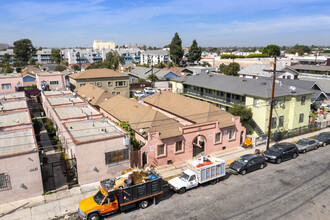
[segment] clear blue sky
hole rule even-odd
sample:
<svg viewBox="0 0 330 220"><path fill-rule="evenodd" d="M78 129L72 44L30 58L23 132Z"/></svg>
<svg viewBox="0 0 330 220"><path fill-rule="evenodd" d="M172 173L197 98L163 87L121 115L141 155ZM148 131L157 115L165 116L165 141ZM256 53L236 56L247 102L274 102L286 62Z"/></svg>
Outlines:
<svg viewBox="0 0 330 220"><path fill-rule="evenodd" d="M202 46L261 46L269 44L288 45L300 44L315 45L330 45L330 0L324 0L177 0L124 0L0 0L0 42L12 44L14 41L25 38L29 38L35 46L52 47L92 46L93 40L114 40L118 45L134 43L156 46L164 46L170 42L175 32L179 33L184 46L190 46L194 38Z"/></svg>

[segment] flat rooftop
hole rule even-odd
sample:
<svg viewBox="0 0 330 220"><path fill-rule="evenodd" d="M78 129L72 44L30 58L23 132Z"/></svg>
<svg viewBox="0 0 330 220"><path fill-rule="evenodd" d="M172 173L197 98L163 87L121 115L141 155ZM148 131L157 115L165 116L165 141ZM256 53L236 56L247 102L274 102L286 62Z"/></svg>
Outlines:
<svg viewBox="0 0 330 220"><path fill-rule="evenodd" d="M28 111L19 111L21 112L16 112L6 113L0 114L0 127L3 127L12 126L24 124L31 123L30 117Z"/></svg>
<svg viewBox="0 0 330 220"><path fill-rule="evenodd" d="M69 95L73 93L71 91L63 90L55 90L53 91L43 91L44 95L47 96L54 96L59 95L57 96L64 95Z"/></svg>
<svg viewBox="0 0 330 220"><path fill-rule="evenodd" d="M123 135L126 133L124 130L118 127L112 122L107 119L103 118L103 119L88 120L76 122L64 123L65 128L66 127L70 134L73 139L73 142L77 143L82 142L97 141L101 139L106 139L114 137L114 136Z"/></svg>
<svg viewBox="0 0 330 220"><path fill-rule="evenodd" d="M42 76L50 76L59 75L63 75L63 73L56 71L54 72L38 72L37 75Z"/></svg>
<svg viewBox="0 0 330 220"><path fill-rule="evenodd" d="M85 103L82 99L78 97L68 96L61 96L57 97L49 97L47 98L50 104L53 105L63 105L70 104L75 103L73 104L80 103Z"/></svg>
<svg viewBox="0 0 330 220"><path fill-rule="evenodd" d="M31 127L28 129L16 130L14 131L0 132L0 157L2 156L20 153L33 150L36 148L35 138Z"/></svg>
<svg viewBox="0 0 330 220"><path fill-rule="evenodd" d="M61 120L65 119L74 118L78 118L87 116L90 117L97 115L101 115L99 112L90 106L88 105L75 105L77 106L58 107L54 108L54 110L58 116Z"/></svg>
<svg viewBox="0 0 330 220"><path fill-rule="evenodd" d="M0 99L0 110L8 111L9 110L21 109L28 108L27 105L27 104L26 100L22 100L6 101L1 101Z"/></svg>
<svg viewBox="0 0 330 220"><path fill-rule="evenodd" d="M16 92L14 93L4 93L0 94L0 101L3 100L10 99L21 98L25 98L25 92Z"/></svg>
<svg viewBox="0 0 330 220"><path fill-rule="evenodd" d="M4 73L0 74L1 79L2 78L11 77L22 77L22 74L20 73Z"/></svg>

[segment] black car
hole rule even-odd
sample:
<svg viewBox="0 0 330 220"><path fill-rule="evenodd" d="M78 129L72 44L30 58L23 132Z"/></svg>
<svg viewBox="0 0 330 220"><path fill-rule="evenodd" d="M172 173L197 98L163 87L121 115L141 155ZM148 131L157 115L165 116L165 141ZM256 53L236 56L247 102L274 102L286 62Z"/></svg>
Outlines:
<svg viewBox="0 0 330 220"><path fill-rule="evenodd" d="M281 143L277 143L263 153L267 161L272 162L279 164L283 161L293 158L294 159L299 155L299 151L296 145L291 143L285 142Z"/></svg>
<svg viewBox="0 0 330 220"><path fill-rule="evenodd" d="M259 169L263 169L267 164L265 157L264 157L261 155L252 154L248 154L240 157L230 164L229 169L230 167L230 173L237 174L241 173L240 174L244 175L248 172L250 172Z"/></svg>
<svg viewBox="0 0 330 220"><path fill-rule="evenodd" d="M323 132L319 134L313 139L315 139L319 141L320 146L324 146L323 147L327 145L328 144L330 144L330 133L328 132Z"/></svg>

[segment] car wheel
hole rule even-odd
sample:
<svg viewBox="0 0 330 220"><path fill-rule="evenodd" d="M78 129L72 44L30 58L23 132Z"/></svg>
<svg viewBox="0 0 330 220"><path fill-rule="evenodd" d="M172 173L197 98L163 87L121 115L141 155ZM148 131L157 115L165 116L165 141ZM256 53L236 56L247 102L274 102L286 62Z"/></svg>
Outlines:
<svg viewBox="0 0 330 220"><path fill-rule="evenodd" d="M294 153L292 158L294 159L297 158L297 153Z"/></svg>
<svg viewBox="0 0 330 220"><path fill-rule="evenodd" d="M265 166L266 165L262 163L260 166L260 169L263 169Z"/></svg>
<svg viewBox="0 0 330 220"><path fill-rule="evenodd" d="M98 213L94 213L90 215L89 214L88 220L99 220L100 219L100 215L99 217Z"/></svg>
<svg viewBox="0 0 330 220"><path fill-rule="evenodd" d="M245 170L243 170L240 172L242 176L243 175L244 175L248 172Z"/></svg>
<svg viewBox="0 0 330 220"><path fill-rule="evenodd" d="M277 164L280 164L282 161L281 157L280 159L279 157L276 161Z"/></svg>
<svg viewBox="0 0 330 220"><path fill-rule="evenodd" d="M317 150L318 148L317 144L314 148L314 150Z"/></svg>
<svg viewBox="0 0 330 220"><path fill-rule="evenodd" d="M306 153L306 149L304 149L302 153L305 154Z"/></svg>
<svg viewBox="0 0 330 220"><path fill-rule="evenodd" d="M186 192L186 188L182 187L184 188L180 188L179 193L180 194L182 194Z"/></svg>
<svg viewBox="0 0 330 220"><path fill-rule="evenodd" d="M326 145L325 141L322 145L324 148Z"/></svg>
<svg viewBox="0 0 330 220"><path fill-rule="evenodd" d="M149 203L148 200L143 200L145 201L141 201L139 204L139 206L142 210L143 209L147 208Z"/></svg>
<svg viewBox="0 0 330 220"><path fill-rule="evenodd" d="M217 179L213 180L209 183L212 185L216 184L217 183Z"/></svg>

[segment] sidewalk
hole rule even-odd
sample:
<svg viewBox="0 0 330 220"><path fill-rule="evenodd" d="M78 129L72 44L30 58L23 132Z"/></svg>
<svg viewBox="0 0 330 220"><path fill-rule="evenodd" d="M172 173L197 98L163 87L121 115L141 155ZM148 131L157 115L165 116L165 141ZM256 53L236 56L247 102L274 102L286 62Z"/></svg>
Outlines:
<svg viewBox="0 0 330 220"><path fill-rule="evenodd" d="M72 213L77 212L78 208L79 201L86 198L96 194L100 187L99 183L91 183L93 184L83 185L83 186L56 192L57 193L41 196L35 197L19 201L17 201L0 205L0 219L3 220L21 219L28 220L43 220L50 219L66 215Z"/></svg>
<svg viewBox="0 0 330 220"><path fill-rule="evenodd" d="M72 188L48 195L35 197L28 199L0 205L0 220L7 220L17 219L32 220L36 219L40 220L56 218L71 213L77 212L79 201L95 194L98 190L100 186L97 182L79 187ZM213 154L215 156L223 159L228 162L233 160L236 158L245 154L254 153L255 149L265 150L267 145L260 145L251 149L246 149L239 147ZM163 166L158 169L158 173L165 179L178 175L184 170L186 169L186 160L172 165ZM299 139L311 137L323 132L330 132L330 128L326 128L321 130L299 136L284 140L281 142L291 142L298 141Z"/></svg>

